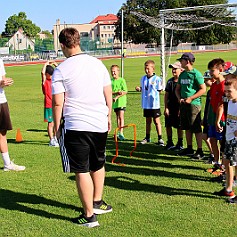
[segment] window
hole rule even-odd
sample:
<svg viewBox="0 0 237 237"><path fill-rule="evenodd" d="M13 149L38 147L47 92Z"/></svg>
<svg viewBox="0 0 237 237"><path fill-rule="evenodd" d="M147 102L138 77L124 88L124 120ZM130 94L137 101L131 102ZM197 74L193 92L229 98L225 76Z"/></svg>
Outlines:
<svg viewBox="0 0 237 237"><path fill-rule="evenodd" d="M104 34L101 34L102 39L104 36Z"/></svg>

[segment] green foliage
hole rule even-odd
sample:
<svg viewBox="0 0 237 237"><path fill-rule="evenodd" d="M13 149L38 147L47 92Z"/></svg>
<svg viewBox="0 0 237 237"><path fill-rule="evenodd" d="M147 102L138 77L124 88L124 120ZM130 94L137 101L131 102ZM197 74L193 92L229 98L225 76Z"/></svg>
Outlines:
<svg viewBox="0 0 237 237"><path fill-rule="evenodd" d="M28 20L25 12L21 12L17 15L15 14L9 17L6 22L5 26L5 30L3 33L3 35L12 35L20 28L22 28L25 34L31 38L33 38L41 31L40 27L36 26L31 20Z"/></svg>
<svg viewBox="0 0 237 237"><path fill-rule="evenodd" d="M154 27L144 21L140 20L135 16L130 13L130 11L137 11L149 16L155 17L159 17L159 10L164 9L168 9L198 6L207 5L224 4L229 2L226 0L197 0L193 1L189 0L180 1L176 0L161 1L147 0L128 0L121 8L117 15L118 15L119 19L118 25L116 29L116 37L121 38L121 10L124 9L124 41L131 41L135 43L149 43L156 42L158 46L160 43L160 32L161 30ZM233 27L228 27L217 25L215 25L206 29L194 31L173 31L173 44L176 45L180 42L193 42L198 45L207 44L230 43L234 36L236 31ZM216 21L219 20L223 20L226 22L230 22L234 20L233 18L227 16L226 18L216 16L214 17L203 11L196 11L194 12L182 12L182 14L195 14L199 17L206 17L210 20ZM167 39L171 39L170 38L171 31L166 30ZM188 24L194 28L197 27L197 24L193 23ZM200 23L198 26L200 27Z"/></svg>
<svg viewBox="0 0 237 237"><path fill-rule="evenodd" d="M49 38L43 39L36 38L35 41L35 52L41 52L43 50L54 50L54 42L53 38Z"/></svg>
<svg viewBox="0 0 237 237"><path fill-rule="evenodd" d="M113 139L113 132L116 127L115 113L113 113L113 128L109 136L107 144L106 181L105 179L104 199L113 206L113 213L98 216L100 227L92 230L84 227L80 227L70 222L70 218L76 217L83 210L78 197L73 174L63 174L61 164L59 149L48 146L47 125L43 120L43 95L41 89L41 80L40 73L44 64L16 67L6 67L7 76L14 78L14 86L5 89L8 100L14 130L8 133L9 152L15 163L25 165L27 169L23 172L4 172L0 169L0 211L1 221L0 236L37 237L71 237L75 236L106 237L217 237L225 237L234 236L236 228L236 205L229 205L224 198L215 197L212 193L222 188L221 183L211 182L212 175L204 171L211 166L185 157L179 157L171 152L166 152L155 144L156 136L154 125L152 125L152 136L154 143L142 146L138 143L145 136L145 120L142 116L142 110L140 106L140 93L134 91L134 87L139 84L140 78L144 73L144 62L147 58L126 58L124 63L125 69L125 77L128 87L128 105L125 114L125 124L135 123L137 128L137 148L132 157L128 156L133 147L133 131L129 128L123 130L127 140L119 143L119 155L116 161L124 163L125 166L111 164L111 160L115 154L115 145ZM195 67L204 72L209 61L216 57L222 57L226 60L236 62L236 51L225 53L205 53L195 54L196 58ZM20 128L24 140L21 144L15 142L16 128ZM120 59L110 59L103 61L108 69L113 64L120 64ZM159 75L160 56L148 57L156 62L156 71ZM165 141L164 116L160 116ZM161 98L161 110L164 111L163 92ZM171 59L173 63L179 55L174 55ZM177 142L176 131L174 131L174 137ZM204 146L204 152L208 152L207 147Z"/></svg>

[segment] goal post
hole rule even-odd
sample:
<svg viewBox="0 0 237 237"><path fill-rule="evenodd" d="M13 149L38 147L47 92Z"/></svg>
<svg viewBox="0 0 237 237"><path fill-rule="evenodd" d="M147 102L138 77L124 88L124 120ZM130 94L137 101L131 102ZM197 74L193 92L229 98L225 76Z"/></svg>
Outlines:
<svg viewBox="0 0 237 237"><path fill-rule="evenodd" d="M165 50L165 30L183 31L192 30L199 30L207 28L212 26L215 24L232 27L237 27L237 23L236 19L229 22L225 22L221 20L216 20L216 17L220 18L223 16L229 16L233 18L236 17L232 13L234 11L230 9L236 9L237 3L232 3L228 4L222 4L208 5L188 7L183 8L165 9L160 10L158 18L152 17L153 16L148 16L140 12L132 11L130 12L141 20L143 20L155 27L161 29L161 36L160 40L161 44L161 76L163 80L163 84L165 85L165 80L167 75L166 73ZM201 11L208 16L204 17L198 16L190 12L194 12L197 11ZM182 14L186 12L190 14ZM191 25L195 23L195 27Z"/></svg>

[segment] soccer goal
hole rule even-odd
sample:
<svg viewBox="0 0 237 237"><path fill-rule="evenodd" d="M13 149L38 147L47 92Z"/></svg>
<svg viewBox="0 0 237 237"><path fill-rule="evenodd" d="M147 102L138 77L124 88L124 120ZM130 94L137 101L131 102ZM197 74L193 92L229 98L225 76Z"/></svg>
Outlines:
<svg viewBox="0 0 237 237"><path fill-rule="evenodd" d="M155 27L161 29L161 76L165 85L165 79L167 75L166 71L167 71L166 65L165 54L165 30L180 31L201 30L212 26L215 24L232 27L237 27L236 12L237 3L233 3L231 4L221 4L198 6L182 8L166 9L159 11L159 18L151 17L139 12L133 11L131 13L136 16L140 19L145 21Z"/></svg>

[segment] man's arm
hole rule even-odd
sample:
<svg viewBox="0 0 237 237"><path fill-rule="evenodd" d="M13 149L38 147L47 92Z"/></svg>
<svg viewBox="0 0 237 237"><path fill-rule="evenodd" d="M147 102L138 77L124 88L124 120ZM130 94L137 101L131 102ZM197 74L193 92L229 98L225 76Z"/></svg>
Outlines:
<svg viewBox="0 0 237 237"><path fill-rule="evenodd" d="M110 126L112 126L111 121L112 103L112 89L111 85L107 85L109 86L105 86L103 90L106 103L107 106L109 110L108 113L108 132L110 132L112 127Z"/></svg>
<svg viewBox="0 0 237 237"><path fill-rule="evenodd" d="M64 93L60 93L52 96L53 108L54 124L54 130L55 128L57 139L61 135L60 126L62 115L63 106L64 102Z"/></svg>
<svg viewBox="0 0 237 237"><path fill-rule="evenodd" d="M181 88L180 84L177 84L175 90L175 94L178 99L179 102L181 98L181 94L180 91L181 93Z"/></svg>

